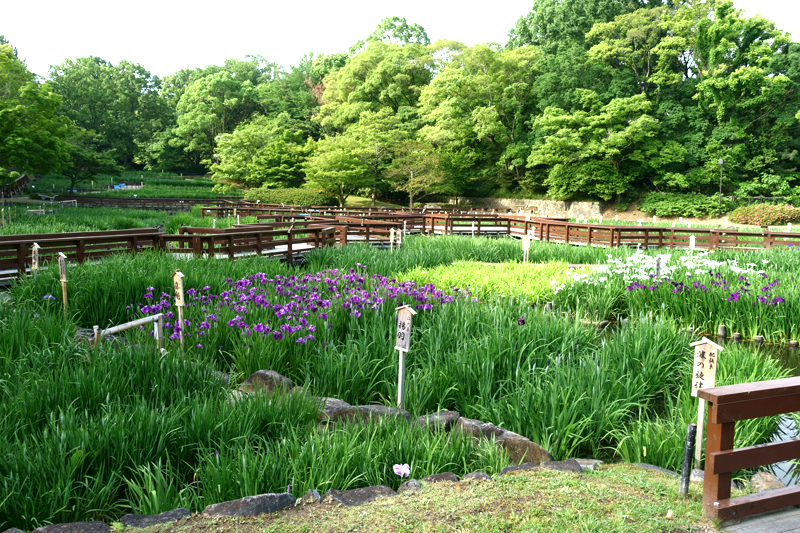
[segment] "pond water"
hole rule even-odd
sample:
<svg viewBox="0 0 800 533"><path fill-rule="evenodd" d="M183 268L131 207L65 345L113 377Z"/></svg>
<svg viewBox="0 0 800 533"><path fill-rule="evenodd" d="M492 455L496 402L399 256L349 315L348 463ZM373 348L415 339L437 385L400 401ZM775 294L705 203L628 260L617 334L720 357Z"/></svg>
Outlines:
<svg viewBox="0 0 800 533"><path fill-rule="evenodd" d="M790 371L791 376L800 376L800 349L790 349L787 344L767 344L756 348L752 342L743 342L742 345L780 362L782 366ZM796 460L770 465L766 468L777 476L787 485L795 485L800 484L800 460ZM789 415L784 415L781 419L778 432L771 442L778 442L800 437L800 431L797 426L795 418Z"/></svg>

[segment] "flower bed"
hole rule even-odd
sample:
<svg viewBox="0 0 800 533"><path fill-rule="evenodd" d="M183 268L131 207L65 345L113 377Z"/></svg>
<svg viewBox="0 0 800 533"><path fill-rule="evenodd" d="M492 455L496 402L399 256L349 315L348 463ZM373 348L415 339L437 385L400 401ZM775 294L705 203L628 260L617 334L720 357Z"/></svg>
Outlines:
<svg viewBox="0 0 800 533"><path fill-rule="evenodd" d="M455 297L438 289L432 284L418 285L411 281L402 282L379 275L367 275L365 266L359 265L346 271L336 269L298 276L268 276L261 272L238 280L226 279L229 289L215 295L209 286L187 289L186 294L186 308L183 326L177 319L176 313L172 311L174 296L163 292L157 299L153 287L149 287L142 299L154 303L138 303L134 314L147 316L163 312L167 319L164 327L171 332L168 339L178 341L182 328L185 339L191 339L195 349L205 349L203 338L209 336L219 342L218 349L230 348L221 339L257 337L275 342L292 342L300 344L317 341L317 330L325 331L348 316L358 319L363 312L380 310L387 302L392 309L398 305L410 304L419 311L427 311L438 305L452 302ZM470 297L469 290L455 293L465 297ZM333 320L336 314L340 315L338 320ZM217 330L227 328L225 333Z"/></svg>
<svg viewBox="0 0 800 533"><path fill-rule="evenodd" d="M800 220L800 209L789 205L777 205L760 204L756 205L748 206L738 208L730 214L730 220L735 223L754 225L781 225Z"/></svg>

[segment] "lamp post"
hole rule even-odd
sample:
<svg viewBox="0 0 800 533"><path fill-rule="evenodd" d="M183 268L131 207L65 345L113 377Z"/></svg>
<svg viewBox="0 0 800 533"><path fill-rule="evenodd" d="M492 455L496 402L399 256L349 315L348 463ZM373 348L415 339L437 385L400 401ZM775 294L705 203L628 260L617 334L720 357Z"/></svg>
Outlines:
<svg viewBox="0 0 800 533"><path fill-rule="evenodd" d="M718 209L718 218L721 218L721 202L722 186L724 159L720 158L718 161L720 168L720 177L719 188Z"/></svg>

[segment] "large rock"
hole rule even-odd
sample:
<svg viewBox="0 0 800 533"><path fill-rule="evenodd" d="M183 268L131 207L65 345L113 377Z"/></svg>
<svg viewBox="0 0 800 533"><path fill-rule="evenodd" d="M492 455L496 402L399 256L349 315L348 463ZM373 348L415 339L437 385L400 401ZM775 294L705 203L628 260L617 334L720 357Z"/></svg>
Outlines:
<svg viewBox="0 0 800 533"><path fill-rule="evenodd" d="M476 438L494 438L496 441L506 430L495 425L477 420L461 417L455 422L454 431L458 431Z"/></svg>
<svg viewBox="0 0 800 533"><path fill-rule="evenodd" d="M575 459L584 471L588 470L593 471L598 467L605 463L601 460L593 459L583 459L579 458Z"/></svg>
<svg viewBox="0 0 800 533"><path fill-rule="evenodd" d="M458 480L457 476L451 472L445 472L427 476L422 479L422 481L430 483L447 482L457 482Z"/></svg>
<svg viewBox="0 0 800 533"><path fill-rule="evenodd" d="M320 411L319 416L319 421L334 421L338 419L340 410L344 409L353 408L350 404L342 400L336 398L318 397L317 399Z"/></svg>
<svg viewBox="0 0 800 533"><path fill-rule="evenodd" d="M281 493L263 494L254 496L250 496L240 499L209 505L204 509L203 514L210 516L218 516L249 517L267 513L275 512L295 504L295 498L289 493Z"/></svg>
<svg viewBox="0 0 800 533"><path fill-rule="evenodd" d="M523 461L538 464L544 461L550 461L554 459L548 451L536 443L520 435L493 424L477 420L459 417L454 426L454 431L458 431L476 438L494 439L495 443L506 450L512 462L519 463Z"/></svg>
<svg viewBox="0 0 800 533"><path fill-rule="evenodd" d="M407 410L380 405L363 405L358 407L364 418L371 419L386 417L392 417L399 416L404 417L408 422L410 419L410 414Z"/></svg>
<svg viewBox="0 0 800 533"><path fill-rule="evenodd" d="M321 501L321 497L318 491L313 489L309 489L301 498L296 501L295 506L304 505L308 505L319 504Z"/></svg>
<svg viewBox="0 0 800 533"><path fill-rule="evenodd" d="M759 472L750 478L750 485L752 489L758 492L763 492L783 488L787 486L777 477L769 472Z"/></svg>
<svg viewBox="0 0 800 533"><path fill-rule="evenodd" d="M259 370L251 375L241 384L239 388L242 392L251 393L263 391L272 394L277 390L287 392L294 387L294 383L289 379L272 370Z"/></svg>
<svg viewBox="0 0 800 533"><path fill-rule="evenodd" d="M509 474L515 472L533 470L538 470L539 466L536 464L528 462L529 463L523 463L518 465L514 465L503 468L499 474L501 476Z"/></svg>
<svg viewBox="0 0 800 533"><path fill-rule="evenodd" d="M398 494L405 492L415 492L421 489L421 484L419 480L413 479L409 479L409 480L401 484L397 490Z"/></svg>
<svg viewBox="0 0 800 533"><path fill-rule="evenodd" d="M40 527L34 530L33 533L110 533L110 528L108 524L101 522L76 522L74 523L56 524Z"/></svg>
<svg viewBox="0 0 800 533"><path fill-rule="evenodd" d="M120 522L126 526L136 528L143 528L153 526L159 524L171 522L190 517L191 513L187 508L179 508L177 509L161 513L157 515L146 515L128 514L124 515L120 518Z"/></svg>
<svg viewBox="0 0 800 533"><path fill-rule="evenodd" d="M23 531L17 528L11 527L13 528L9 528L3 531L3 533L24 533ZM2 297L0 297L0 301L2 301Z"/></svg>
<svg viewBox="0 0 800 533"><path fill-rule="evenodd" d="M492 478L487 474L483 472L474 472L467 474L463 477L462 477L461 481L473 480L477 480L492 481Z"/></svg>
<svg viewBox="0 0 800 533"><path fill-rule="evenodd" d="M548 461L552 461L553 457L548 451L538 444L518 434L508 431L504 431L496 441L497 444L506 450L509 456L510 460L514 463L528 462L538 464Z"/></svg>
<svg viewBox="0 0 800 533"><path fill-rule="evenodd" d="M322 412L321 419L329 423L342 422L349 422L358 420L366 422L380 418L401 416L408 420L410 419L410 413L402 409L380 405L364 405L362 406L344 406L328 410Z"/></svg>
<svg viewBox="0 0 800 533"><path fill-rule="evenodd" d="M417 420L418 424L433 431L444 431L449 432L460 418L460 413L453 411L445 411L447 410L421 416Z"/></svg>
<svg viewBox="0 0 800 533"><path fill-rule="evenodd" d="M583 473L583 470L579 463L574 459L569 459L562 461L546 461L541 463L540 466L546 469L567 472Z"/></svg>
<svg viewBox="0 0 800 533"><path fill-rule="evenodd" d="M347 507L357 506L362 505L380 498L397 496L397 493L389 487L384 485L374 486L348 490L341 490L331 489L327 491L323 499L323 503L337 502Z"/></svg>

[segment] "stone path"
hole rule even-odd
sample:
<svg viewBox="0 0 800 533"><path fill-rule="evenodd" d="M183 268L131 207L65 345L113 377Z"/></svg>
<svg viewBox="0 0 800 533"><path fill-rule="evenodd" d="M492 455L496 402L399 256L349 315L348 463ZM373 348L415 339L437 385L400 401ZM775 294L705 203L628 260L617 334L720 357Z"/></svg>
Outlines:
<svg viewBox="0 0 800 533"><path fill-rule="evenodd" d="M720 528L720 531L728 533L800 533L800 509L795 507L758 516L744 518L737 524L727 526L723 523Z"/></svg>

